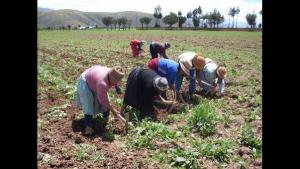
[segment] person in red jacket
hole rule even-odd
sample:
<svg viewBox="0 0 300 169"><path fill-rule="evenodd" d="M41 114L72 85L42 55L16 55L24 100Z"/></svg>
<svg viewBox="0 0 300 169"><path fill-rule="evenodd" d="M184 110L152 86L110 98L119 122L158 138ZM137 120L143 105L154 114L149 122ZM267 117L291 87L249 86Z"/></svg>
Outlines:
<svg viewBox="0 0 300 169"><path fill-rule="evenodd" d="M130 44L132 51L132 53L133 57L138 58L144 57L143 56L141 52L145 50L142 49L143 44L144 46L145 41L143 40L133 39L134 40L131 40Z"/></svg>

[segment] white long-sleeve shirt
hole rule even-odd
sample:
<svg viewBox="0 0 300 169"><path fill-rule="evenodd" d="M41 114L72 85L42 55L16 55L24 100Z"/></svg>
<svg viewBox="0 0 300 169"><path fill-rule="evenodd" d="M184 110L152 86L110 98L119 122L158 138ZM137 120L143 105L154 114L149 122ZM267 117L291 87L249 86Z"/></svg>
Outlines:
<svg viewBox="0 0 300 169"><path fill-rule="evenodd" d="M212 87L208 85L212 85L217 78L217 84L219 84L219 89L221 93L223 93L225 89L225 83L224 79L222 79L218 78L217 73L217 67L218 67L216 63L214 63L211 59L207 58L209 62L206 63L203 69L204 77L205 78L200 80L209 84L201 83L206 86L206 88L210 89Z"/></svg>

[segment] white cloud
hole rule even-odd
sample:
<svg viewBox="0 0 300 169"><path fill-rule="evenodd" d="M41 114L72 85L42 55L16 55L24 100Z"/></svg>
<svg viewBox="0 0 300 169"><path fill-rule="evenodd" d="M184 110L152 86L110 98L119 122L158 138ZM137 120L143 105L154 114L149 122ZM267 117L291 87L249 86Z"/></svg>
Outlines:
<svg viewBox="0 0 300 169"><path fill-rule="evenodd" d="M240 14L237 16L238 22L245 22L245 15L248 13L252 13L254 9L257 16L257 23L261 23L261 16L258 12L262 9L262 0L200 0L188 0L184 1L180 0L38 0L38 6L41 7L56 9L73 9L88 12L107 12L130 11L138 11L150 13L153 13L155 7L159 4L162 8L163 15L167 14L171 11L177 13L180 9L184 15L190 10L192 10L200 5L204 13L210 12L216 7L225 18L226 23L229 19L228 12L230 7L234 7L239 6L240 10Z"/></svg>

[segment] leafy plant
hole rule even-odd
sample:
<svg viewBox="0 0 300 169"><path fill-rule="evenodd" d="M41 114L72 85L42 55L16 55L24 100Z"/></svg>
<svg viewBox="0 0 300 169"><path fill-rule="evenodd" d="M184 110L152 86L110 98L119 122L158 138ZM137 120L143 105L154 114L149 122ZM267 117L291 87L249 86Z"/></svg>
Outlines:
<svg viewBox="0 0 300 169"><path fill-rule="evenodd" d="M37 121L37 124L38 130L43 130L45 127L43 120L40 119L40 117Z"/></svg>
<svg viewBox="0 0 300 169"><path fill-rule="evenodd" d="M192 144L198 151L201 155L211 159L216 159L221 162L229 162L231 150L232 142L228 140L222 139L214 141L202 141L194 140Z"/></svg>
<svg viewBox="0 0 300 169"><path fill-rule="evenodd" d="M167 154L159 149L155 150L152 156L153 158L154 159L161 163L161 162L165 162L168 157L167 158Z"/></svg>
<svg viewBox="0 0 300 169"><path fill-rule="evenodd" d="M96 152L96 147L93 145L82 143L83 144L75 145L75 159L78 161L82 161L86 159L89 159L89 154L93 154L91 153Z"/></svg>
<svg viewBox="0 0 300 169"><path fill-rule="evenodd" d="M243 144L247 146L249 146L258 150L261 150L262 140L256 136L253 130L253 128L250 123L245 123L243 127L242 126L242 131L240 137L242 145Z"/></svg>
<svg viewBox="0 0 300 169"><path fill-rule="evenodd" d="M115 138L115 137L113 133L112 129L110 129L104 133L102 139L106 141L110 141L110 142L116 139Z"/></svg>
<svg viewBox="0 0 300 169"><path fill-rule="evenodd" d="M62 117L66 117L68 115L61 109L64 109L70 106L70 104L68 103L58 106L55 106L51 108L49 113L46 115L49 117L55 118L59 117L58 118Z"/></svg>
<svg viewBox="0 0 300 169"><path fill-rule="evenodd" d="M54 157L52 155L48 154L44 154L43 159L42 157L42 162L45 163L50 163L53 159L54 161Z"/></svg>
<svg viewBox="0 0 300 169"><path fill-rule="evenodd" d="M247 122L251 122L256 119L256 115L257 116L255 111L250 111L250 113L249 111L245 117L245 121Z"/></svg>
<svg viewBox="0 0 300 169"><path fill-rule="evenodd" d="M255 101L256 105L261 106L262 104L262 98L263 97L259 96L255 98L257 99Z"/></svg>
<svg viewBox="0 0 300 169"><path fill-rule="evenodd" d="M182 96L184 100L188 102L194 104L192 105L196 105L200 103L200 98L199 97L195 95L191 95L188 93L182 93Z"/></svg>
<svg viewBox="0 0 300 169"><path fill-rule="evenodd" d="M96 155L91 158L91 159L93 162L94 163L98 161L101 161L105 159L104 155L102 153L98 152L97 151Z"/></svg>
<svg viewBox="0 0 300 169"><path fill-rule="evenodd" d="M189 135L191 127L190 129L190 126L186 125L187 126L183 126L182 131L184 137L187 137Z"/></svg>
<svg viewBox="0 0 300 169"><path fill-rule="evenodd" d="M58 93L63 93L67 98L68 99L73 99L75 98L76 88L75 84L70 84L65 80L61 77L63 77L63 74L53 67L49 65L45 64L38 66L38 80L39 80L44 83L50 88L57 92Z"/></svg>
<svg viewBox="0 0 300 169"><path fill-rule="evenodd" d="M118 106L122 106L123 102L123 100L119 98L116 98L116 103Z"/></svg>
<svg viewBox="0 0 300 169"><path fill-rule="evenodd" d="M128 143L134 147L139 147L137 148L144 147L148 147L153 148L154 144L153 142L154 138L159 138L163 140L169 140L178 138L179 133L178 133L167 128L167 127L160 123L151 122L149 121L144 120L133 130L134 138L131 134L131 136L129 136L127 143Z"/></svg>
<svg viewBox="0 0 300 169"><path fill-rule="evenodd" d="M237 99L239 103L242 103L246 101L246 97L244 95L240 95L240 97L239 95Z"/></svg>
<svg viewBox="0 0 300 169"><path fill-rule="evenodd" d="M87 159L88 154L82 150L80 149L76 150L75 160L76 159L78 161L82 161L86 159Z"/></svg>
<svg viewBox="0 0 300 169"><path fill-rule="evenodd" d="M187 168L199 168L199 167L196 160L199 155L199 153L190 148L185 149L185 150L178 147L170 149L169 149L167 153L170 158L171 166L177 166Z"/></svg>
<svg viewBox="0 0 300 169"><path fill-rule="evenodd" d="M232 116L229 112L228 112L224 114L223 117L224 126L227 127L229 127L229 124L233 121Z"/></svg>
<svg viewBox="0 0 300 169"><path fill-rule="evenodd" d="M230 70L232 76L236 76L237 74L237 73L236 69L232 68Z"/></svg>
<svg viewBox="0 0 300 169"><path fill-rule="evenodd" d="M130 108L128 111L129 115L129 120L134 123L136 124L136 123L140 122L140 111L138 111L138 110L134 108Z"/></svg>
<svg viewBox="0 0 300 169"><path fill-rule="evenodd" d="M211 135L212 134L216 131L215 126L219 120L219 117L213 106L210 102L205 102L198 106L193 109L192 112L193 112L191 116L188 120L189 120L189 124L196 128L205 136Z"/></svg>

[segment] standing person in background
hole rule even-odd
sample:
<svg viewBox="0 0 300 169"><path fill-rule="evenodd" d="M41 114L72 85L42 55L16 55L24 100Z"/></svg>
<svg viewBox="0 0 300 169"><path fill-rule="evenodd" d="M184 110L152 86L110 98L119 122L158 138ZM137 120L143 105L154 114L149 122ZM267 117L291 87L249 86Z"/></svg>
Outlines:
<svg viewBox="0 0 300 169"><path fill-rule="evenodd" d="M152 43L151 41L150 47L150 51L152 58L153 60L153 58L157 58L159 53L161 58L162 57L168 59L167 55L166 54L166 49L170 48L171 46L170 44L166 42L166 43L163 44L163 43L155 41L153 41Z"/></svg>
<svg viewBox="0 0 300 169"><path fill-rule="evenodd" d="M80 76L77 85L77 93L76 100L77 106L83 110L84 116L85 131L84 135L91 135L94 131L92 127L92 117L100 112L103 112L103 117L105 125L109 121L109 113L111 110L116 118L120 117L119 111L115 109L109 100L108 96L108 92L110 88L116 85L124 76L124 72L121 66L117 66L110 68L98 65L95 65L88 69L83 72Z"/></svg>

